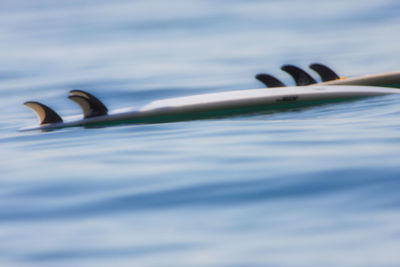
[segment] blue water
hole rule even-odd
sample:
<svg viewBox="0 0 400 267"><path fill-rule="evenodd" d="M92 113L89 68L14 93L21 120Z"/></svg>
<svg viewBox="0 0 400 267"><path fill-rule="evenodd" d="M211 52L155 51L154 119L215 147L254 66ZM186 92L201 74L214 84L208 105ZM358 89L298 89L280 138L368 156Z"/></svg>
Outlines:
<svg viewBox="0 0 400 267"><path fill-rule="evenodd" d="M200 93L262 87L253 77L260 72L268 72L290 85L294 81L278 67L290 63L305 68L312 62L326 63L342 75L351 76L399 70L400 40L400 5L398 1L367 0L313 1L309 0L259 1L159 1L78 1L2 1L0 12L0 224L0 266L400 266L400 97L394 95L300 109L215 119L148 125L128 125L94 129L72 128L50 132L18 132L19 128L37 123L35 115L21 103L34 99L49 105L63 116L79 114L79 108L66 98L70 89L78 88L95 94L111 109L140 106L156 99Z"/></svg>

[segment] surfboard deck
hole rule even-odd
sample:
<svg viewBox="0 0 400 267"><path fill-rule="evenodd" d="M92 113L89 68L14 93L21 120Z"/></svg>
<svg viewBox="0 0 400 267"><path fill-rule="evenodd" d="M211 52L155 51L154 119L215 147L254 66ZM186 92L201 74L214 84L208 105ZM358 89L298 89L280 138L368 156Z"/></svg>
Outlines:
<svg viewBox="0 0 400 267"><path fill-rule="evenodd" d="M392 94L399 94L400 90L391 88L364 86L354 86L316 85L314 86L286 87L276 88L272 90L267 88L242 90L197 95L163 99L154 101L137 109L125 110L117 110L106 115L97 116L88 118L78 117L70 117L61 122L50 123L22 128L20 131L43 130L45 131L69 127L81 126L90 127L96 126L98 127L118 124L145 123L157 123L198 119L220 116L228 116L264 110L269 110L293 108L335 102L364 97Z"/></svg>

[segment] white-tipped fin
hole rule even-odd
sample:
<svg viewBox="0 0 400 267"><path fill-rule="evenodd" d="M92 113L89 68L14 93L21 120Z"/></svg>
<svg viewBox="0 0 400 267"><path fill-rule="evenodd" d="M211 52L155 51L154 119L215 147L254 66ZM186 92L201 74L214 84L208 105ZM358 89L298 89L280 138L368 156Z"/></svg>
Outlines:
<svg viewBox="0 0 400 267"><path fill-rule="evenodd" d="M70 99L76 103L80 106L84 114L84 118L89 118L99 116L107 115L108 111L107 107L98 99L94 96L89 93L86 92L81 90L71 90L70 93L69 99Z"/></svg>
<svg viewBox="0 0 400 267"><path fill-rule="evenodd" d="M24 103L24 105L32 109L38 117L40 125L61 122L63 121L61 117L53 110L47 106L38 102L33 101L29 101Z"/></svg>

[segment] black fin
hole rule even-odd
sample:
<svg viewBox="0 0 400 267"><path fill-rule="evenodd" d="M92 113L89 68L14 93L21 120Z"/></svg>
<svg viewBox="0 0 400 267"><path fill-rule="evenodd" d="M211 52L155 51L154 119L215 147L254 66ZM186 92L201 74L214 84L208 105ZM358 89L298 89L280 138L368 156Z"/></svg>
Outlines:
<svg viewBox="0 0 400 267"><path fill-rule="evenodd" d="M273 76L266 74L258 74L254 77L261 82L266 85L266 87L272 88L275 87L285 87L286 85L279 80Z"/></svg>
<svg viewBox="0 0 400 267"><path fill-rule="evenodd" d="M39 123L40 125L61 122L63 121L61 117L53 110L47 106L35 101L29 101L24 103L24 105L32 109L38 117L39 119Z"/></svg>
<svg viewBox="0 0 400 267"><path fill-rule="evenodd" d="M295 81L297 86L309 85L317 83L308 73L301 69L293 65L285 65L281 67L281 69L291 75Z"/></svg>
<svg viewBox="0 0 400 267"><path fill-rule="evenodd" d="M323 82L340 79L340 78L333 70L326 66L318 63L314 63L309 66L312 70L313 70L317 72L321 78Z"/></svg>
<svg viewBox="0 0 400 267"><path fill-rule="evenodd" d="M107 115L108 111L106 107L101 101L91 94L81 90L72 90L71 92L70 90L70 95L68 98L75 102L80 106L83 111L84 115L84 118L96 117L97 116Z"/></svg>

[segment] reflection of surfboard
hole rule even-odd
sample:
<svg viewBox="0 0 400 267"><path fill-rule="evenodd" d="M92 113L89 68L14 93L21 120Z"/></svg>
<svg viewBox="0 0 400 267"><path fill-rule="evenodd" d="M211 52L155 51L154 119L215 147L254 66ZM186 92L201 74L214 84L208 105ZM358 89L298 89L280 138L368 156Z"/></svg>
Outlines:
<svg viewBox="0 0 400 267"><path fill-rule="evenodd" d="M107 108L95 97L83 91L75 90L70 92L70 98L80 105L84 114L83 118L71 118L64 120L48 107L36 102L27 102L26 105L34 110L39 118L40 126L29 127L21 129L21 131L36 130L50 130L60 128L78 126L102 126L126 123L155 123L197 119L231 115L264 110L269 110L307 106L363 97L400 93L398 89L364 86L319 86L284 87L273 90L269 89L255 89L205 94L165 99L154 101L136 110L108 112Z"/></svg>
<svg viewBox="0 0 400 267"><path fill-rule="evenodd" d="M400 88L400 72L395 72L379 74L375 74L349 78L341 77L328 67L319 63L315 63L308 66L313 70L318 73L322 80L322 83L318 83L320 85L354 85L377 86L387 87ZM281 69L291 75L297 86L314 85L318 82L313 78L304 70L294 65L284 65ZM266 74L259 74L255 77L269 88L285 86L282 82L273 76Z"/></svg>

